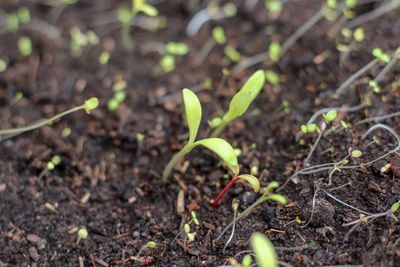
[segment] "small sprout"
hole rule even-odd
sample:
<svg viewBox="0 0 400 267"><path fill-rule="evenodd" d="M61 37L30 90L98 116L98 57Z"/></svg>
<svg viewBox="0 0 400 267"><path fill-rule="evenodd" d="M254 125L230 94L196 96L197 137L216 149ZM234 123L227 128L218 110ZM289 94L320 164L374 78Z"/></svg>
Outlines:
<svg viewBox="0 0 400 267"><path fill-rule="evenodd" d="M275 72L271 70L266 70L265 73L265 77L267 81L273 85L275 85L279 84L280 80L280 79L279 75Z"/></svg>
<svg viewBox="0 0 400 267"><path fill-rule="evenodd" d="M79 244L80 240L83 239L85 240L88 236L88 232L85 228L81 228L80 230L79 228L78 234L78 238L76 244Z"/></svg>
<svg viewBox="0 0 400 267"><path fill-rule="evenodd" d="M124 25L128 24L131 20L133 16L128 8L124 7L119 7L117 13L117 19Z"/></svg>
<svg viewBox="0 0 400 267"><path fill-rule="evenodd" d="M253 175L258 175L259 170L258 167L259 166L252 166L250 170L250 174Z"/></svg>
<svg viewBox="0 0 400 267"><path fill-rule="evenodd" d="M359 0L346 0L345 3L347 8L350 9L354 8L357 4L357 1Z"/></svg>
<svg viewBox="0 0 400 267"><path fill-rule="evenodd" d="M327 0L326 3L329 8L334 9L337 7L337 1L335 0Z"/></svg>
<svg viewBox="0 0 400 267"><path fill-rule="evenodd" d="M182 56L187 54L189 50L188 46L185 43L181 42L168 42L165 47L166 54L167 53L173 55L178 55Z"/></svg>
<svg viewBox="0 0 400 267"><path fill-rule="evenodd" d="M210 90L212 89L212 79L210 78L206 78L204 81L204 85L205 89Z"/></svg>
<svg viewBox="0 0 400 267"><path fill-rule="evenodd" d="M66 138L66 137L70 136L71 132L71 129L68 127L67 127L63 129L61 133L62 137Z"/></svg>
<svg viewBox="0 0 400 267"><path fill-rule="evenodd" d="M390 169L391 165L389 162L388 164L386 164L382 167L381 167L380 171L383 173L385 173Z"/></svg>
<svg viewBox="0 0 400 267"><path fill-rule="evenodd" d="M188 240L191 242L194 240L194 234L190 233L187 233Z"/></svg>
<svg viewBox="0 0 400 267"><path fill-rule="evenodd" d="M365 39L365 35L364 30L362 27L359 27L355 29L353 33L353 36L356 41L359 42L363 41Z"/></svg>
<svg viewBox="0 0 400 267"><path fill-rule="evenodd" d="M23 93L21 92L17 92L16 96L15 97L15 98L17 101L22 99L23 97Z"/></svg>
<svg viewBox="0 0 400 267"><path fill-rule="evenodd" d="M102 51L99 57L99 63L103 65L107 64L110 58L110 56L109 52L105 51Z"/></svg>
<svg viewBox="0 0 400 267"><path fill-rule="evenodd" d="M17 12L18 12L18 16L19 20L23 23L29 23L31 20L31 16L28 8L24 7L20 7L22 8L19 8Z"/></svg>
<svg viewBox="0 0 400 267"><path fill-rule="evenodd" d="M145 136L145 135L141 133L137 133L136 136L136 138L138 142L142 142L144 140Z"/></svg>
<svg viewBox="0 0 400 267"><path fill-rule="evenodd" d="M127 85L127 82L124 80L119 80L121 81L116 81L118 82L114 83L112 90L118 92L116 91L121 91L125 89L126 89Z"/></svg>
<svg viewBox="0 0 400 267"><path fill-rule="evenodd" d="M354 150L351 152L351 156L355 158L357 158L362 156L362 152L359 150Z"/></svg>
<svg viewBox="0 0 400 267"><path fill-rule="evenodd" d="M340 162L344 165L345 165L349 163L349 160L345 159L344 159Z"/></svg>
<svg viewBox="0 0 400 267"><path fill-rule="evenodd" d="M344 122L346 121L341 120L341 125L346 129L347 129L352 126L350 125L352 124L348 123Z"/></svg>
<svg viewBox="0 0 400 267"><path fill-rule="evenodd" d="M166 55L162 57L160 61L160 65L163 69L166 72L170 72L174 70L175 68L175 58L171 55Z"/></svg>
<svg viewBox="0 0 400 267"><path fill-rule="evenodd" d="M98 107L99 103L98 99L96 97L92 97L94 98L91 98L85 101L84 108L87 114L90 114L90 111L96 109Z"/></svg>
<svg viewBox="0 0 400 267"><path fill-rule="evenodd" d="M196 225L199 225L199 221L198 220L195 212L193 211L191 211L191 215L193 220Z"/></svg>
<svg viewBox="0 0 400 267"><path fill-rule="evenodd" d="M282 103L283 109L284 107L284 111L286 114L290 114L290 109L289 102L285 100L283 100Z"/></svg>
<svg viewBox="0 0 400 267"><path fill-rule="evenodd" d="M374 80L370 80L369 82L369 86L372 87L374 92L378 94L379 92L380 94L380 87L378 83Z"/></svg>
<svg viewBox="0 0 400 267"><path fill-rule="evenodd" d="M251 146L252 149L256 149L257 148L257 144L256 143L252 143Z"/></svg>
<svg viewBox="0 0 400 267"><path fill-rule="evenodd" d="M126 93L123 91L119 91L114 94L114 98L120 103L124 101L126 97Z"/></svg>
<svg viewBox="0 0 400 267"><path fill-rule="evenodd" d="M366 97L365 100L365 104L368 106L372 106L372 102L370 98L368 97Z"/></svg>
<svg viewBox="0 0 400 267"><path fill-rule="evenodd" d="M5 60L1 59L0 60L0 73L5 71L7 68L7 64Z"/></svg>
<svg viewBox="0 0 400 267"><path fill-rule="evenodd" d="M133 0L132 9L132 13L135 14L142 12L147 15L150 16L157 16L158 14L158 10L152 6L146 3L146 0Z"/></svg>
<svg viewBox="0 0 400 267"><path fill-rule="evenodd" d="M335 110L331 110L325 114L323 114L323 116L328 124L330 122L334 120L335 120L335 119L337 115L337 111Z"/></svg>
<svg viewBox="0 0 400 267"><path fill-rule="evenodd" d="M295 220L298 224L302 224L306 222L305 221L301 221L299 217L300 216L296 216Z"/></svg>
<svg viewBox="0 0 400 267"><path fill-rule="evenodd" d="M279 60L281 51L281 46L279 42L272 42L269 47L269 55L270 59L274 62L277 62Z"/></svg>
<svg viewBox="0 0 400 267"><path fill-rule="evenodd" d="M308 126L304 125L301 125L301 131L304 133L311 133L317 130L317 125L314 123L309 124Z"/></svg>
<svg viewBox="0 0 400 267"><path fill-rule="evenodd" d="M275 249L272 244L263 234L259 233L255 233L251 236L250 241L251 239L251 245L256 256L257 263L259 267L277 267L278 265L278 260L277 255Z"/></svg>
<svg viewBox="0 0 400 267"><path fill-rule="evenodd" d="M32 51L32 42L30 38L26 36L23 36L19 38L18 43L18 47L20 52L23 56L27 56L31 55Z"/></svg>
<svg viewBox="0 0 400 267"><path fill-rule="evenodd" d="M152 241L150 241L146 243L146 246L149 248L155 248L156 246L156 242Z"/></svg>
<svg viewBox="0 0 400 267"><path fill-rule="evenodd" d="M240 57L241 57L240 53L234 48L231 46L227 45L224 50L225 55L233 62L235 63L240 61Z"/></svg>
<svg viewBox="0 0 400 267"><path fill-rule="evenodd" d="M218 26L213 29L212 34L215 41L219 44L225 44L227 40L225 35L224 30L221 26Z"/></svg>
<svg viewBox="0 0 400 267"><path fill-rule="evenodd" d="M351 38L352 34L351 28L350 30L348 27L345 27L341 29L341 33L343 37L348 38L348 39Z"/></svg>
<svg viewBox="0 0 400 267"><path fill-rule="evenodd" d="M19 21L18 14L17 14L14 12L10 14L7 19L7 29L12 32L17 32L19 28Z"/></svg>
<svg viewBox="0 0 400 267"><path fill-rule="evenodd" d="M239 204L239 201L238 200L234 200L232 204L232 208L234 212L236 212L238 208Z"/></svg>
<svg viewBox="0 0 400 267"><path fill-rule="evenodd" d="M385 62L388 63L390 62L390 56L386 53L383 52L382 49L378 48L374 48L372 52L372 55Z"/></svg>
<svg viewBox="0 0 400 267"><path fill-rule="evenodd" d="M305 125L301 125L301 130L303 133L307 133L308 131L307 126Z"/></svg>
<svg viewBox="0 0 400 267"><path fill-rule="evenodd" d="M266 0L265 3L266 8L270 11L273 12L281 12L283 9L283 4L281 0Z"/></svg>
<svg viewBox="0 0 400 267"><path fill-rule="evenodd" d="M120 102L114 98L113 98L109 100L107 104L107 108L111 111L114 111L118 109L120 104Z"/></svg>
<svg viewBox="0 0 400 267"><path fill-rule="evenodd" d="M228 3L223 6L223 11L226 17L232 17L236 15L237 11L237 10L236 6L232 3Z"/></svg>

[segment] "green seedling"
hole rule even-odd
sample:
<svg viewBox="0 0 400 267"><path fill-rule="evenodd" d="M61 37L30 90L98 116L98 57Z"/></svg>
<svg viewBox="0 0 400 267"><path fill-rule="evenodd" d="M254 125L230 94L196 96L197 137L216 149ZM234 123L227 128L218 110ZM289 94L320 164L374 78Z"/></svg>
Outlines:
<svg viewBox="0 0 400 267"><path fill-rule="evenodd" d="M253 209L262 203L268 200L273 200L283 205L286 205L287 201L286 202L286 198L279 194L272 194L269 192L273 189L278 187L279 185L276 181L269 183L264 189L264 191L261 197L257 200L245 210L234 220L227 225L220 234L214 241L218 241L224 234L227 231L232 227L232 225L249 214Z"/></svg>
<svg viewBox="0 0 400 267"><path fill-rule="evenodd" d="M374 48L372 52L372 55L382 61L386 63L389 63L390 61L390 55L386 53L383 52L381 48Z"/></svg>
<svg viewBox="0 0 400 267"><path fill-rule="evenodd" d="M272 42L269 47L268 54L269 52L269 58L270 58L272 62L278 62L279 59L281 55L281 46L279 42Z"/></svg>
<svg viewBox="0 0 400 267"><path fill-rule="evenodd" d="M130 8L122 6L118 8L117 18L122 25L121 38L123 44L125 48L129 51L133 50L134 45L132 39L130 35L130 25L132 21L137 15L137 14L141 12L151 17L154 17L158 15L158 10L153 6L146 3L146 0L132 0L132 4Z"/></svg>
<svg viewBox="0 0 400 267"><path fill-rule="evenodd" d="M186 55L189 51L189 50L188 46L184 43L180 42L168 42L165 46L164 52L164 56L162 57L160 61L160 65L165 72L170 72L174 70L175 68L175 56L182 56Z"/></svg>
<svg viewBox="0 0 400 267"><path fill-rule="evenodd" d="M166 166L163 172L163 176L162 180L164 185L167 182L171 171L173 167L177 162L187 154L192 151L193 148L200 145L204 146L214 152L224 161L231 171L235 174L239 174L239 167L236 156L233 149L230 144L226 141L222 139L218 138L209 138L195 141L200 124L202 115L202 112L200 102L196 95L188 89L183 89L183 96L188 127L189 127L189 138L188 142L170 161Z"/></svg>
<svg viewBox="0 0 400 267"><path fill-rule="evenodd" d="M225 55L229 58L229 60L235 63L239 62L240 60L241 55L240 54L234 47L227 45L224 50Z"/></svg>
<svg viewBox="0 0 400 267"><path fill-rule="evenodd" d="M119 80L121 81L117 81L113 86L113 91L115 92L113 98L110 99L107 104L107 108L111 111L113 111L117 110L122 102L126 99L126 95L125 90L127 86L127 82L124 80Z"/></svg>
<svg viewBox="0 0 400 267"><path fill-rule="evenodd" d="M256 256L256 260L259 267L277 267L278 265L278 260L276 252L274 247L269 239L264 236L263 234L259 233L255 233L251 236L250 241L251 239L251 245Z"/></svg>
<svg viewBox="0 0 400 267"><path fill-rule="evenodd" d="M61 161L61 160L60 156L56 155L52 157L50 161L47 162L46 167L39 175L38 178L38 182L40 182L43 177L46 173L55 169L55 166L59 165Z"/></svg>
<svg viewBox="0 0 400 267"><path fill-rule="evenodd" d="M235 94L230 103L228 111L222 116L220 123L212 133L210 137L216 137L220 134L227 124L242 115L248 108L251 103L256 97L260 92L263 87L265 80L265 76L264 71L258 70L251 76L243 86L238 93Z"/></svg>
<svg viewBox="0 0 400 267"><path fill-rule="evenodd" d="M103 65L107 64L110 58L110 53L107 51L102 51L100 55L99 56L99 62L102 66Z"/></svg>
<svg viewBox="0 0 400 267"><path fill-rule="evenodd" d="M30 22L31 21L31 17L29 9L25 7L20 7L18 10L14 11L10 14L8 15L7 22L7 29L11 32L17 32L19 28L20 23L26 24Z"/></svg>
<svg viewBox="0 0 400 267"><path fill-rule="evenodd" d="M153 241L150 241L145 244L147 245L142 246L137 255L133 257L131 257L135 260L139 260L139 258L142 253L143 252L147 249L151 249L156 247L157 243Z"/></svg>
<svg viewBox="0 0 400 267"><path fill-rule="evenodd" d="M173 244L179 236L183 233L185 233L184 246L184 250L186 250L186 243L188 239L190 243L191 242L194 241L194 238L196 234L196 232L191 233L190 225L193 221L195 224L195 225L199 226L200 224L194 211L191 211L191 215L192 217L190 221L185 224L183 229L176 235L172 242Z"/></svg>
<svg viewBox="0 0 400 267"><path fill-rule="evenodd" d="M272 83L270 84L275 85L279 84L280 80L280 79L279 75L275 72L271 70L266 70L265 73L265 77L267 82Z"/></svg>
<svg viewBox="0 0 400 267"><path fill-rule="evenodd" d="M223 45L227 42L227 39L225 35L224 29L220 26L217 26L213 29L212 34L212 35L214 39L218 44Z"/></svg>
<svg viewBox="0 0 400 267"><path fill-rule="evenodd" d="M369 86L372 88L375 93L379 94L381 89L380 88L379 84L374 80L370 80L369 82Z"/></svg>
<svg viewBox="0 0 400 267"><path fill-rule="evenodd" d="M79 54L82 50L85 47L89 45L95 45L99 44L99 39L97 35L92 31L88 31L85 33L81 32L80 28L74 27L70 30L71 41L70 42L70 46L71 50Z"/></svg>
<svg viewBox="0 0 400 267"><path fill-rule="evenodd" d="M61 133L61 136L65 138L71 135L72 130L70 129L72 128L67 127L63 129Z"/></svg>
<svg viewBox="0 0 400 267"><path fill-rule="evenodd" d="M78 237L76 243L78 245L81 239L86 240L88 236L88 231L84 228L80 228L82 229L79 229L78 233Z"/></svg>
<svg viewBox="0 0 400 267"><path fill-rule="evenodd" d="M7 68L7 62L5 60L1 59L0 60L0 73L5 71Z"/></svg>
<svg viewBox="0 0 400 267"><path fill-rule="evenodd" d="M83 109L85 110L87 114L90 114L90 112L98 107L99 103L98 99L96 98L91 98L87 100L86 100L84 104L73 108L63 112L51 118L42 120L36 123L31 124L31 125L19 128L15 128L7 129L0 130L0 136L3 135L10 135L14 136L22 133L36 129L56 120L57 119L69 114Z"/></svg>
<svg viewBox="0 0 400 267"><path fill-rule="evenodd" d="M276 12L280 13L283 9L283 2L280 0L266 0L265 3L265 7L271 12Z"/></svg>
<svg viewBox="0 0 400 267"><path fill-rule="evenodd" d="M33 50L32 47L32 42L30 38L26 36L23 36L19 38L18 43L18 48L20 52L23 56L27 56L31 55Z"/></svg>
<svg viewBox="0 0 400 267"><path fill-rule="evenodd" d="M232 230L231 234L229 238L225 244L225 245L223 249L223 253L225 253L227 247L233 238L235 230L235 223L233 223ZM239 202L238 200L234 200L232 204L232 208L234 212L234 216L233 221L237 220L236 219L238 206L239 206Z"/></svg>
<svg viewBox="0 0 400 267"><path fill-rule="evenodd" d="M23 93L21 92L17 92L12 101L4 110L8 111L6 110L8 110L17 103L23 98Z"/></svg>

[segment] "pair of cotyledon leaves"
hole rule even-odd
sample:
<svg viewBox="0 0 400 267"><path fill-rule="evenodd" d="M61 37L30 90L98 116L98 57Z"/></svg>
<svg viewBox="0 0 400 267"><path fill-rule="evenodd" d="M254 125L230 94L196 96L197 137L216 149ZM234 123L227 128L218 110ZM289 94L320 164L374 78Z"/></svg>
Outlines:
<svg viewBox="0 0 400 267"><path fill-rule="evenodd" d="M185 107L187 121L189 129L189 140L187 145L190 149L190 150L199 145L204 146L214 152L222 159L236 176L239 172L239 168L238 161L233 148L228 142L220 138L208 138L197 141L195 141L201 120L202 116L202 111L199 99L190 89L183 89L183 96ZM260 92L264 84L265 76L263 71L259 70L252 75L241 89L232 99L230 103L229 109L222 119L222 123L227 123L242 115L248 108L251 103ZM238 177L250 183L255 191L257 192L259 188L259 183L258 179L251 175L245 174Z"/></svg>

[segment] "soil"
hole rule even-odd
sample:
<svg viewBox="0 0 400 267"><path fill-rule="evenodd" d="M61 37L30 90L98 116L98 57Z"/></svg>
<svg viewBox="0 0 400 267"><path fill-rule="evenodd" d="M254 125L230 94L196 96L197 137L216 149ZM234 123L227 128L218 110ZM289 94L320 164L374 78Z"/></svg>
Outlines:
<svg viewBox="0 0 400 267"><path fill-rule="evenodd" d="M331 186L327 171L298 176L279 192L289 201L285 206L267 200L237 223L233 239L223 254L230 231L217 243L212 241L233 218L232 199L240 200L239 213L260 197L246 184L235 184L214 210L210 204L229 180L224 178L227 171L215 155L204 149L195 149L176 166L167 185L161 186L161 174L168 161L186 142L188 133L181 93L182 88L199 89L206 78L211 78L213 90L202 90L197 93L203 106L203 120L197 138L206 138L212 132L205 122L228 108L230 99L255 70L268 68L262 63L238 72L231 72L224 78L222 69L232 70L234 66L225 56L223 45L216 45L201 64L194 60L209 37L214 26L223 26L229 43L245 57L266 51L271 41L283 42L320 8L321 0L286 1L280 16L270 16L260 0L252 10L245 10L244 1L235 1L239 11L235 17L205 23L194 37L186 36L185 29L193 15L207 5L207 1L151 1L167 21L166 27L154 32L136 26L130 27L135 50L127 52L121 41L121 28L114 18L119 5L130 1L83 0L63 8L50 6L60 1L34 1L2 0L0 8L8 14L23 5L28 7L32 17L53 27L60 36L38 30L30 24L22 25L17 33L9 33L1 22L0 57L8 63L7 71L0 73L0 129L20 127L79 105L94 95L100 99L100 107L89 115L81 111L67 116L48 126L1 141L0 168L0 266L215 266L227 264L230 257L250 248L249 236L256 231L264 233L276 247L280 262L295 266L350 265L377 266L397 266L400 259L400 226L391 216L380 217L370 223L361 225L351 232L341 224L361 218L360 212L339 203L321 190L317 191L312 221L308 222L316 189L323 189L336 198L369 213L385 212L400 199L400 187L397 181L399 160L392 154L372 165L361 165L393 149L398 145L395 136L380 128L361 140L363 135L376 121L356 125L362 119L399 112L399 80L400 72L398 64L383 78L380 94L370 94L372 104L353 112L339 112L338 118L352 124L350 128L323 136L308 164L315 165L339 161L348 155L350 148L362 150L361 158L349 158L349 166L362 164L357 168L333 172ZM385 65L382 61L361 77L338 100L331 97L342 82L373 59L372 48L379 47L386 51L395 51L400 41L399 11L395 10L363 24L365 39L345 57L335 48L345 40L332 30L337 24L323 19L302 36L277 63L267 67L280 74L280 85L266 84L246 114L229 125L220 136L242 150L239 160L242 173L249 173L252 166L258 166L262 187L274 180L282 184L296 171L300 170L317 136L314 132L303 136L303 146L295 137L313 113L322 108L356 106L366 100L369 79L375 77ZM191 51L185 56L176 56L176 69L166 74L159 67L160 54L154 48L169 41L185 42ZM70 51L70 29L75 26L85 32L92 29L100 37L100 43L83 49L79 55ZM127 82L127 97L116 111L107 110L107 102L113 95L112 85L121 78ZM28 57L21 56L17 48L17 40L24 34L32 39L33 53ZM195 211L200 225L190 224L192 232L196 232L194 242L186 242L181 230L191 218L190 211ZM38 181L39 175L53 155L60 155L62 162ZM392 117L380 121L400 133L400 118ZM378 4L368 3L354 9L358 16L377 8ZM104 66L97 62L102 50L110 51L110 61ZM80 228L88 229L88 238L77 243L77 233ZM140 257L134 258L148 241L157 242L156 248L141 250ZM178 213L177 205L180 190L183 197L184 213ZM282 112L282 100L290 103L290 114ZM17 92L22 92L24 97L10 107ZM390 162L394 165L384 174L379 169ZM65 138L61 134L67 126L73 131ZM303 246L314 241L313 247L282 250ZM381 142L369 144L374 134ZM140 14L136 21L146 21L147 16ZM145 134L142 142L137 139L137 133ZM244 253L235 257L240 263ZM332 190L348 182L352 184Z"/></svg>

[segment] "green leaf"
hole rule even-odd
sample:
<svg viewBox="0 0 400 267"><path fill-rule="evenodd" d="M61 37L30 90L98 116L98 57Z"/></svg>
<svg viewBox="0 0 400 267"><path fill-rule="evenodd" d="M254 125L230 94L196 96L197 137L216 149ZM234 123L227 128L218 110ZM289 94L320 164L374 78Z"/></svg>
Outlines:
<svg viewBox="0 0 400 267"><path fill-rule="evenodd" d="M277 255L275 249L273 245L263 234L259 233L255 233L251 236L250 241L251 239L251 245L256 256L257 263L259 267L277 267L278 265L278 260Z"/></svg>
<svg viewBox="0 0 400 267"><path fill-rule="evenodd" d="M233 62L239 62L240 60L241 55L240 54L234 47L227 45L224 50L225 55Z"/></svg>
<svg viewBox="0 0 400 267"><path fill-rule="evenodd" d="M246 254L248 255L245 255L242 261L242 266L245 267L249 267L251 265L252 259L250 254Z"/></svg>
<svg viewBox="0 0 400 267"><path fill-rule="evenodd" d="M330 122L332 121L336 118L337 114L337 111L335 110L331 110L325 114L323 114L323 116L328 124Z"/></svg>
<svg viewBox="0 0 400 267"><path fill-rule="evenodd" d="M156 246L156 242L152 241L150 241L146 243L146 246L149 248L154 248Z"/></svg>
<svg viewBox="0 0 400 267"><path fill-rule="evenodd" d="M150 5L147 5L147 4L143 6L142 7L139 11L143 12L144 13L149 16L153 17L158 15L158 10L154 7Z"/></svg>
<svg viewBox="0 0 400 267"><path fill-rule="evenodd" d="M91 98L85 101L84 106L84 108L87 114L90 114L90 111L95 109L97 108L99 104L99 100L95 97L94 97L92 98Z"/></svg>
<svg viewBox="0 0 400 267"><path fill-rule="evenodd" d="M198 141L193 144L194 146L201 145L206 147L217 154L228 166L232 171L235 175L239 172L239 168L237 158L235 154L234 150L230 144L226 141L220 138L206 138L208 139L203 139Z"/></svg>
<svg viewBox="0 0 400 267"><path fill-rule="evenodd" d="M269 47L269 55L270 59L274 62L277 62L279 60L281 51L281 46L279 42L272 42Z"/></svg>
<svg viewBox="0 0 400 267"><path fill-rule="evenodd" d="M213 29L212 34L215 41L219 44L225 44L227 40L225 35L224 30L221 26L218 26Z"/></svg>
<svg viewBox="0 0 400 267"><path fill-rule="evenodd" d="M276 188L280 187L279 186L278 182L274 181L272 182L270 182L265 189L264 194L268 193L271 189Z"/></svg>
<svg viewBox="0 0 400 267"><path fill-rule="evenodd" d="M400 205L400 201L395 203L394 203L391 208L391 210L393 213L397 211Z"/></svg>
<svg viewBox="0 0 400 267"><path fill-rule="evenodd" d="M286 201L285 197L281 196L283 195L277 194L272 194L266 197L268 198L266 199L270 199L278 202L284 205L286 205L287 201Z"/></svg>
<svg viewBox="0 0 400 267"><path fill-rule="evenodd" d="M199 99L198 98L191 90L184 88L182 94L183 92L183 96L185 107L187 122L189 129L189 139L188 144L193 144L196 138L202 115L202 111Z"/></svg>
<svg viewBox="0 0 400 267"><path fill-rule="evenodd" d="M29 56L32 52L32 43L30 38L26 36L23 36L19 38L18 43L18 47L21 54L25 56Z"/></svg>
<svg viewBox="0 0 400 267"><path fill-rule="evenodd" d="M359 150L354 150L351 152L351 156L357 158L362 156L362 152Z"/></svg>
<svg viewBox="0 0 400 267"><path fill-rule="evenodd" d="M168 42L165 47L165 51L170 54L175 55L180 55L182 56L187 54L189 50L188 46L185 43L181 42Z"/></svg>
<svg viewBox="0 0 400 267"><path fill-rule="evenodd" d="M242 179L250 183L253 188L254 192L258 192L260 187L260 183L258 179L254 176L249 174L241 174L243 175L239 175L238 178Z"/></svg>
<svg viewBox="0 0 400 267"><path fill-rule="evenodd" d="M280 80L280 79L279 75L275 72L271 70L266 70L265 73L266 80L270 83L274 85L275 85L279 84Z"/></svg>
<svg viewBox="0 0 400 267"><path fill-rule="evenodd" d="M265 76L264 71L259 70L253 74L244 85L239 92L235 94L230 103L228 112L224 115L223 120L226 123L242 115L248 108L251 103L260 92L264 84L265 80Z"/></svg>

